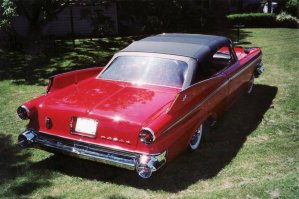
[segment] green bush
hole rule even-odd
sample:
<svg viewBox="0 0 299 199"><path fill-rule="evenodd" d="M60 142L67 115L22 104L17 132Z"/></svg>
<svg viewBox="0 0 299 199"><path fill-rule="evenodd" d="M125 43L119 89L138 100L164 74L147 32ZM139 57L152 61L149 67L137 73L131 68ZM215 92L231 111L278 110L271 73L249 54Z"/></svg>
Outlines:
<svg viewBox="0 0 299 199"><path fill-rule="evenodd" d="M276 21L278 26L283 27L289 27L293 28L297 27L297 19L294 17L285 12L281 12L280 14L276 16Z"/></svg>
<svg viewBox="0 0 299 199"><path fill-rule="evenodd" d="M286 12L296 17L298 17L298 16L299 0L288 0L285 6L286 10Z"/></svg>
<svg viewBox="0 0 299 199"><path fill-rule="evenodd" d="M276 23L276 18L274 14L262 13L246 13L242 14L236 14L228 15L227 18L229 22L231 25L242 24L246 26L247 27L274 27Z"/></svg>
<svg viewBox="0 0 299 199"><path fill-rule="evenodd" d="M228 15L227 18L229 22L230 25L242 24L246 27L283 27L296 28L297 26L297 19L294 17L285 12L283 12L276 16L274 15L276 14L260 13L254 13L236 14Z"/></svg>

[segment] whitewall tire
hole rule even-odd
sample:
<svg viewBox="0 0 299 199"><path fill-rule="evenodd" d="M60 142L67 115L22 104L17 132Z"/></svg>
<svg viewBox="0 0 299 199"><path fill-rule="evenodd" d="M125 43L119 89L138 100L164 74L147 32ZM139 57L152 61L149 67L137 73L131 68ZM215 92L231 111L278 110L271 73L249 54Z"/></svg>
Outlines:
<svg viewBox="0 0 299 199"><path fill-rule="evenodd" d="M196 151L199 147L201 143L203 134L204 127L203 129L203 124L201 124L196 130L192 136L192 137L188 145L188 150L192 152L192 151Z"/></svg>

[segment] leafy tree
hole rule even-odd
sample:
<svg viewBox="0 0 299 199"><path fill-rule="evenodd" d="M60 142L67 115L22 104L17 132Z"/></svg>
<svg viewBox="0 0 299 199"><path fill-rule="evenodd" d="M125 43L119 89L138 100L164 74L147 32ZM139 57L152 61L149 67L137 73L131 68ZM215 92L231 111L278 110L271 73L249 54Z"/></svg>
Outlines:
<svg viewBox="0 0 299 199"><path fill-rule="evenodd" d="M17 6L17 10L18 14L23 16L27 19L29 23L26 40L27 42L27 47L32 47L36 44L35 43L34 41L38 41L39 40L41 36L41 32L44 26L50 21L56 18L57 14L63 10L71 1L69 0L14 0L15 5Z"/></svg>
<svg viewBox="0 0 299 199"><path fill-rule="evenodd" d="M118 3L118 13L119 29L125 34L142 34L155 33L166 32L185 31L197 29L201 29L206 24L207 15L207 11L203 7L204 2L198 1L172 0L165 0L161 1L153 0L142 0L138 1L130 0L119 0Z"/></svg>
<svg viewBox="0 0 299 199"><path fill-rule="evenodd" d="M15 43L16 34L15 30L12 24L13 18L19 15L17 14L16 10L16 6L13 1L9 0L2 0L4 1L0 1L0 6L1 4L0 11L0 29L6 33L8 35L10 43L13 43L12 47L15 46L16 41Z"/></svg>
<svg viewBox="0 0 299 199"><path fill-rule="evenodd" d="M297 0L288 0L286 3L286 11L290 14L298 18L299 18L298 12L299 8L299 1Z"/></svg>
<svg viewBox="0 0 299 199"><path fill-rule="evenodd" d="M17 16L18 16L16 11L16 7L14 3L10 0L3 0L1 3L0 14L1 18L0 23L0 28L3 30L8 32L12 30L13 26L12 25L12 19Z"/></svg>
<svg viewBox="0 0 299 199"><path fill-rule="evenodd" d="M161 1L151 0L142 0L138 1L130 0L117 1L118 5L118 14L119 28L123 33L128 34L153 33L170 30L169 29L173 28L176 24L173 23L180 15L182 8L180 4L180 0L165 0Z"/></svg>
<svg viewBox="0 0 299 199"><path fill-rule="evenodd" d="M86 9L82 9L81 13L81 17L86 19L90 21L92 25L93 29L93 35L97 36L102 35L110 35L114 33L114 28L112 20L108 17L104 15L103 14L103 9L109 8L108 7L112 4L110 3L115 3L115 0L91 0L91 4L92 8L88 7Z"/></svg>

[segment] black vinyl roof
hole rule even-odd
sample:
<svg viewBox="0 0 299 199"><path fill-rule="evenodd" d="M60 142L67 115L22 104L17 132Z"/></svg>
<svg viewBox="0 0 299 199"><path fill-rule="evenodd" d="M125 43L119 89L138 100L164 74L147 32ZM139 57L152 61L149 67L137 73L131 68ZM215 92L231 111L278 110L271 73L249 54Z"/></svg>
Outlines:
<svg viewBox="0 0 299 199"><path fill-rule="evenodd" d="M134 42L120 52L137 52L156 53L176 55L189 57L201 60L206 56L211 53L215 52L220 46L231 43L229 39L225 37L219 36L206 35L198 34L188 34L166 33L148 37Z"/></svg>

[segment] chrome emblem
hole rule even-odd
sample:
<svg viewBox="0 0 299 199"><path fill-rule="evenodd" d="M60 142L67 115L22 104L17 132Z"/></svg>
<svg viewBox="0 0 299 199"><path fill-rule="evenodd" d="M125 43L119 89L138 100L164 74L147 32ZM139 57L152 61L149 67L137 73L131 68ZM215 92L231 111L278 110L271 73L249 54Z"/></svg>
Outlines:
<svg viewBox="0 0 299 199"><path fill-rule="evenodd" d="M128 140L119 139L116 137L112 138L112 137L101 136L101 139L106 140L113 141L114 142L118 142L123 143L130 144L132 143Z"/></svg>

